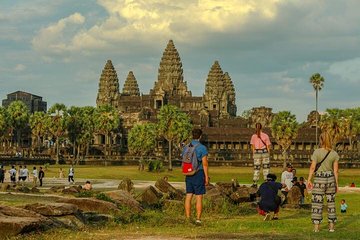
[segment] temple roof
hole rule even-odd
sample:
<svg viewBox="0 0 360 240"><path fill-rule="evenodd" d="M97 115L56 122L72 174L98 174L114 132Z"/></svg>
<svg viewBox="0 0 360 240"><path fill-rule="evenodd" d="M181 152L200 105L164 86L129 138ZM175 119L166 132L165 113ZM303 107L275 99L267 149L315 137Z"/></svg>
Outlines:
<svg viewBox="0 0 360 240"><path fill-rule="evenodd" d="M140 96L140 93L137 81L132 71L130 71L128 75L124 84L124 86L122 91L122 95L135 96Z"/></svg>

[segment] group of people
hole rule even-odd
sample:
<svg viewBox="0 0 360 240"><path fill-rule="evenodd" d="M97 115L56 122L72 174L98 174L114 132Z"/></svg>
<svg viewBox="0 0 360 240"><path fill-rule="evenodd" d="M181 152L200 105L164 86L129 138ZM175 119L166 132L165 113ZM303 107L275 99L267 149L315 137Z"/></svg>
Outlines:
<svg viewBox="0 0 360 240"><path fill-rule="evenodd" d="M17 169L15 165L12 165L10 170L8 171L10 182L14 184L19 183L25 184L25 181L31 181L33 182L33 186L37 186L38 179L41 187L43 183L43 179L45 176L45 174L42 167L39 167L39 171L36 166L34 166L32 171L30 172L26 165L22 166L23 165L19 165L19 169ZM6 180L5 175L6 175L6 171L5 167L1 164L0 171L0 183L2 183Z"/></svg>
<svg viewBox="0 0 360 240"><path fill-rule="evenodd" d="M336 220L335 194L338 190L338 166L339 156L336 151L332 149L331 137L328 132L323 132L320 136L320 147L314 151L311 157L311 165L306 183L304 177L297 178L296 172L290 163L286 166L286 170L282 173L281 182L276 182L277 176L270 172L270 151L271 143L268 135L262 131L262 125L256 122L255 129L255 134L252 135L250 142L252 149L254 164L253 182L252 187L257 187L259 181L261 167L263 171L264 181L258 189L257 193L260 198L258 205L258 213L264 216L264 220L274 219L275 220L279 218L279 210L282 202L278 195L278 191L282 191L285 196L293 186L300 187L301 199L299 203L304 203L305 193L307 189L311 190L312 195L311 200L312 205L311 210L311 219L314 226L314 232L318 232L320 228L320 223L323 221L322 212L325 197L327 200L329 231L333 233ZM200 143L202 133L201 129L194 129L192 132L193 139L190 144L185 146L182 155L183 155L190 146L196 146L195 151L199 166L194 175L185 177L186 188L185 211L186 220L189 221L191 214L191 202L194 194L196 198L196 224L201 224L202 204L202 199L210 180L208 168L208 152L205 146ZM341 212L346 212L347 204L342 199Z"/></svg>

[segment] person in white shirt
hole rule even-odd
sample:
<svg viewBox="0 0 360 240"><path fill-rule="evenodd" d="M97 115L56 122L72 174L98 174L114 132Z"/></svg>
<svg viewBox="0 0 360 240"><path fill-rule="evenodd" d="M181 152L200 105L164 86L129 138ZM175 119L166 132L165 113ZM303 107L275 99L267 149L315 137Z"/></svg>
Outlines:
<svg viewBox="0 0 360 240"><path fill-rule="evenodd" d="M12 167L9 171L11 181L14 185L16 182L16 176L17 170L16 172L15 166L12 166Z"/></svg>
<svg viewBox="0 0 360 240"><path fill-rule="evenodd" d="M33 180L33 184L35 187L37 182L38 176L38 172L35 166L34 165L32 174Z"/></svg>
<svg viewBox="0 0 360 240"><path fill-rule="evenodd" d="M287 186L281 189L283 190L281 190L286 197L289 191L292 187L293 186L293 182L292 182L294 175L293 177L292 166L289 162L286 167L287 167L287 170L284 171L281 176L281 183Z"/></svg>
<svg viewBox="0 0 360 240"><path fill-rule="evenodd" d="M69 170L68 178L68 182L71 183L71 180L73 184L74 182L74 169L72 165Z"/></svg>
<svg viewBox="0 0 360 240"><path fill-rule="evenodd" d="M24 166L22 172L22 179L24 182L27 178L28 180L29 174L29 172L26 166Z"/></svg>

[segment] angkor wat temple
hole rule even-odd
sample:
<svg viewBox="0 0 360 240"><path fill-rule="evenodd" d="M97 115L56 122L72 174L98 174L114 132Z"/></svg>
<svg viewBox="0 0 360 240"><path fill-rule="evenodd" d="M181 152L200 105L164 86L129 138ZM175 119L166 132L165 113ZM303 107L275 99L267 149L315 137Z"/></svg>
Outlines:
<svg viewBox="0 0 360 240"><path fill-rule="evenodd" d="M156 121L157 112L164 104L173 104L191 116L193 125L203 128L204 133L203 143L209 148L209 157L211 161L225 161L232 162L249 160L251 155L249 140L254 131L253 127L256 122L261 122L265 128L264 131L271 135L269 128L274 113L271 108L263 107L253 108L248 119L237 116L236 95L234 85L229 74L223 71L218 61L213 62L205 81L205 90L202 96L193 96L184 79L181 58L171 39L165 49L159 65L157 81L155 81L153 89L147 94L140 93L138 84L134 73L130 71L123 85L122 91L120 93L119 81L111 60L107 61L100 78L99 89L96 102L97 106L109 104L119 110L124 122L124 146L126 150L126 131L138 123L152 122ZM315 146L315 134L314 121L315 111L308 115L308 121L304 124L290 150L290 156L294 162L299 161L307 162ZM273 148L272 154L274 159L280 159L280 148L272 138ZM348 144L345 140L338 148L350 159L354 159L347 149Z"/></svg>

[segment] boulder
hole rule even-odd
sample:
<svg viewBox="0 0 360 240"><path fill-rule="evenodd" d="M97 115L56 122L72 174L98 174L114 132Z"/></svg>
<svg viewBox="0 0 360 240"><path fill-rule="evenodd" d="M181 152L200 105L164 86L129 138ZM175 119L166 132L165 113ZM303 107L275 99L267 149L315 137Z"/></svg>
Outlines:
<svg viewBox="0 0 360 240"><path fill-rule="evenodd" d="M57 201L57 202L68 203L76 205L81 211L86 212L93 212L107 214L116 214L120 213L120 211L116 205L116 204L109 202L91 198L62 198L58 200Z"/></svg>
<svg viewBox="0 0 360 240"><path fill-rule="evenodd" d="M24 206L25 209L33 211L45 216L60 216L76 214L78 211L78 207L75 205L67 203L36 203L32 204L29 204Z"/></svg>
<svg viewBox="0 0 360 240"><path fill-rule="evenodd" d="M102 224L108 222L115 219L114 218L112 215L104 214L99 214L91 212L88 212L83 214L85 219L87 223L94 224Z"/></svg>
<svg viewBox="0 0 360 240"><path fill-rule="evenodd" d="M217 183L216 184L216 188L222 193L228 196L229 196L234 192L236 191L236 188L233 183L227 183L219 182Z"/></svg>
<svg viewBox="0 0 360 240"><path fill-rule="evenodd" d="M163 195L163 194L157 191L153 186L148 186L137 198L137 200L146 206L156 206L160 204L160 201Z"/></svg>
<svg viewBox="0 0 360 240"><path fill-rule="evenodd" d="M52 186L48 191L48 192L55 193L63 191L65 188L65 186Z"/></svg>
<svg viewBox="0 0 360 240"><path fill-rule="evenodd" d="M15 191L20 192L26 193L30 193L30 189L29 188L25 186L19 186L21 185L17 186L16 185Z"/></svg>
<svg viewBox="0 0 360 240"><path fill-rule="evenodd" d="M300 200L302 195L301 194L300 188L297 186L293 186L289 191L286 198L286 203L289 204L295 205L299 205Z"/></svg>
<svg viewBox="0 0 360 240"><path fill-rule="evenodd" d="M40 191L38 188L34 187L33 188L32 187L30 191L33 193L39 193Z"/></svg>
<svg viewBox="0 0 360 240"><path fill-rule="evenodd" d="M233 192L230 196L230 198L234 203L249 202L251 201L250 192L248 187L244 186L240 187L238 187L235 192Z"/></svg>
<svg viewBox="0 0 360 240"><path fill-rule="evenodd" d="M131 212L136 213L140 213L144 211L139 202L135 200L135 199L129 192L121 190L118 190L114 191L104 192L104 194L111 198L117 205L124 209L125 208L129 209Z"/></svg>
<svg viewBox="0 0 360 240"><path fill-rule="evenodd" d="M11 187L10 184L6 183L2 183L0 189L1 192L5 192L9 190L10 190Z"/></svg>
<svg viewBox="0 0 360 240"><path fill-rule="evenodd" d="M52 217L52 219L58 226L70 229L75 230L83 229L85 226L85 218L79 217L79 215L77 214L75 215L68 215L62 216Z"/></svg>
<svg viewBox="0 0 360 240"><path fill-rule="evenodd" d="M120 183L118 186L118 190L122 190L127 192L133 194L135 190L134 185L134 183L128 178L124 178Z"/></svg>
<svg viewBox="0 0 360 240"><path fill-rule="evenodd" d="M158 182L155 183L155 187L159 189L162 193L164 193L168 194L169 198L175 200L183 200L183 199L185 195L182 191L175 188L172 185L162 178L156 181Z"/></svg>
<svg viewBox="0 0 360 240"><path fill-rule="evenodd" d="M216 189L215 187L206 192L205 196L204 194L204 199L205 199L211 203L213 205L219 205L223 204L226 199L227 201L227 196L223 193L217 188Z"/></svg>
<svg viewBox="0 0 360 240"><path fill-rule="evenodd" d="M82 189L82 187L80 186L73 186L66 188L62 190L62 193L65 194L74 194L79 193Z"/></svg>
<svg viewBox="0 0 360 240"><path fill-rule="evenodd" d="M7 206L0 206L0 239L3 239L20 234L30 233L30 232L49 229L54 226L54 222L52 220L34 212L25 209Z"/></svg>

